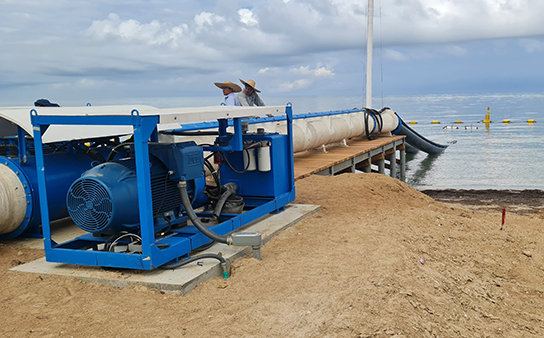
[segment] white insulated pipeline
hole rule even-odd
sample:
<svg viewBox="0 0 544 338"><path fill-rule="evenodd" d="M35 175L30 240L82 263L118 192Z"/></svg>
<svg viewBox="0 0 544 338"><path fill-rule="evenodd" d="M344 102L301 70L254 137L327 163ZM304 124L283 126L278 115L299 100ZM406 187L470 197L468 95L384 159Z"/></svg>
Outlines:
<svg viewBox="0 0 544 338"><path fill-rule="evenodd" d="M0 235L12 232L20 226L24 219L27 207L26 198L26 194L22 183L18 176L9 168L3 164L0 164Z"/></svg>
<svg viewBox="0 0 544 338"><path fill-rule="evenodd" d="M362 111L351 113L330 115L293 120L293 143L294 153L300 152L321 147L321 146L340 142L345 139L360 137L366 137L366 130L372 131L377 128L375 120L371 117L366 118L366 113ZM392 110L386 109L381 114L382 126L381 133L388 133L394 130L398 127L398 118ZM282 134L286 134L286 121L277 126L276 131ZM366 122L368 122L368 128L366 128Z"/></svg>
<svg viewBox="0 0 544 338"><path fill-rule="evenodd" d="M350 113L325 115L305 118L298 118L293 120L293 149L294 153L315 149L325 145L338 143L345 139L360 137L366 137L366 130L378 132L375 120L370 116L366 117L367 114L363 111ZM260 128L266 132L276 132L282 134L287 134L287 121L271 121L269 122L248 124L248 132L257 132ZM399 126L399 119L392 110L387 108L381 112L381 134L388 134ZM177 142L193 140L198 144L213 144L215 136L181 136L161 135L161 141L168 142ZM233 128L229 126L228 131L233 133ZM366 124L368 121L368 129Z"/></svg>

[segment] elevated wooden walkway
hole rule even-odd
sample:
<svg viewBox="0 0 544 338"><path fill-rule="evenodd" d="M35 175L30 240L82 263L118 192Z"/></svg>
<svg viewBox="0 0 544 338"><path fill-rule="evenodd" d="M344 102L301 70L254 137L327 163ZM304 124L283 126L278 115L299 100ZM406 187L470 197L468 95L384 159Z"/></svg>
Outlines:
<svg viewBox="0 0 544 338"><path fill-rule="evenodd" d="M326 153L315 150L298 153L294 154L294 164L295 180L307 177L313 174L322 175L332 175L344 172L354 172L357 170L365 172L369 172L373 171L385 174L385 169L389 169L389 175L395 178L399 178L404 181L405 179L405 136L382 136L374 140L362 139L354 139L346 141L348 146L327 146ZM398 160L396 153L398 149L400 155ZM372 165L377 166L377 169L372 170Z"/></svg>

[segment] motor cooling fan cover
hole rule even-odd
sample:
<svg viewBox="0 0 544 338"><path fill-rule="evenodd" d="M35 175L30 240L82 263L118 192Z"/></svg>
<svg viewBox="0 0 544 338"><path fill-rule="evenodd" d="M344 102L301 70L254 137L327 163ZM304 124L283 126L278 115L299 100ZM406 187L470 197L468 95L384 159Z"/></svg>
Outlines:
<svg viewBox="0 0 544 338"><path fill-rule="evenodd" d="M73 221L82 229L89 232L99 232L107 228L111 221L113 214L113 208L112 197L108 189L100 182L91 178L84 178L74 182L69 191L67 197L67 206L69 214Z"/></svg>

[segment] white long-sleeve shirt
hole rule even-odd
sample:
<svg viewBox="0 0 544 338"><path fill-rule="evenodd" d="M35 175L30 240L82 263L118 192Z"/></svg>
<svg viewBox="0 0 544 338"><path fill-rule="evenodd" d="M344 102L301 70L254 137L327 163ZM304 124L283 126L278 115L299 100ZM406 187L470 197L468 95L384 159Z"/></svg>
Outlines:
<svg viewBox="0 0 544 338"><path fill-rule="evenodd" d="M241 105L238 99L235 94L235 93L232 92L225 96L225 105L228 106L239 106Z"/></svg>

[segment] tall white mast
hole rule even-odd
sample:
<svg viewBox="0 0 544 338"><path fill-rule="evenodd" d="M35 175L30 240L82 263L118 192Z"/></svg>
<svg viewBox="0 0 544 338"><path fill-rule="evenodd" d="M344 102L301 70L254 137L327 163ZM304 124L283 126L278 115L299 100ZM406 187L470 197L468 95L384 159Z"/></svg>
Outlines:
<svg viewBox="0 0 544 338"><path fill-rule="evenodd" d="M374 6L374 0L368 0L367 23L367 53L366 76L366 107L371 109L372 105L372 72L373 50L373 28Z"/></svg>

